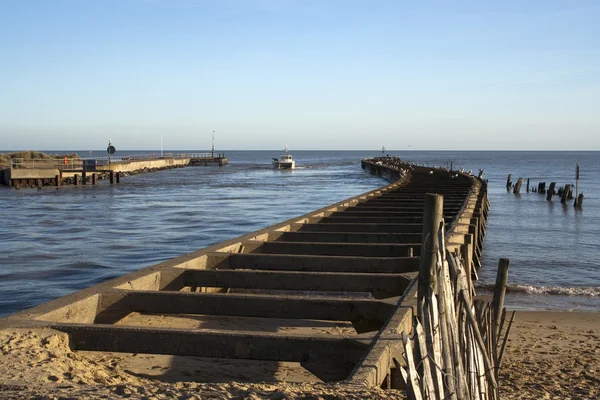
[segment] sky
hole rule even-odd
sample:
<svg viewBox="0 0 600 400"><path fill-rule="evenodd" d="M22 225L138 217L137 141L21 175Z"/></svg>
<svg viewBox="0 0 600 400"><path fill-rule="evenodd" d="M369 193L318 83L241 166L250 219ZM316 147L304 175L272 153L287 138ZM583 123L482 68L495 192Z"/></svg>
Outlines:
<svg viewBox="0 0 600 400"><path fill-rule="evenodd" d="M357 150L361 149L416 150L600 150L600 1L577 0L432 1L370 0L0 0L0 150L94 150L106 148L109 138L118 150L157 150L163 141L164 150L209 150L214 129L216 150L282 149L286 142L291 150Z"/></svg>

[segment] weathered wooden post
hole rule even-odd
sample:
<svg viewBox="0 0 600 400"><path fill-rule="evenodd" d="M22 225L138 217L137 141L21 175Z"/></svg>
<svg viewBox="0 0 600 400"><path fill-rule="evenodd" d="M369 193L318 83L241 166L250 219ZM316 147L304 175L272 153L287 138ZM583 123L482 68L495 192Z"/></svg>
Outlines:
<svg viewBox="0 0 600 400"><path fill-rule="evenodd" d="M507 178L506 187L507 191L510 191L510 189L512 185L512 183L511 178L512 174L509 174Z"/></svg>
<svg viewBox="0 0 600 400"><path fill-rule="evenodd" d="M113 170L111 170L109 174L109 181L111 185L112 183L113 185L114 181L115 174Z"/></svg>
<svg viewBox="0 0 600 400"><path fill-rule="evenodd" d="M514 187L513 193L515 194L519 194L522 185L523 179L524 178L520 177L517 182L517 183Z"/></svg>
<svg viewBox="0 0 600 400"><path fill-rule="evenodd" d="M54 182L56 187L60 186L61 182L61 178L60 175L55 175Z"/></svg>
<svg viewBox="0 0 600 400"><path fill-rule="evenodd" d="M92 173L92 185L96 185L97 181L97 175L96 173Z"/></svg>
<svg viewBox="0 0 600 400"><path fill-rule="evenodd" d="M442 222L443 212L443 196L436 194L428 194L425 195L424 217L422 241L418 282L418 299L417 312L419 316L423 317L423 299L426 298L429 290L435 288L435 272L438 248L439 248L439 229Z"/></svg>
<svg viewBox="0 0 600 400"><path fill-rule="evenodd" d="M36 185L38 189L42 189L43 185L42 179L37 179L36 181Z"/></svg>
<svg viewBox="0 0 600 400"><path fill-rule="evenodd" d="M87 180L87 174L85 170L83 170L82 173L82 184L85 185Z"/></svg>
<svg viewBox="0 0 600 400"><path fill-rule="evenodd" d="M117 171L115 174L116 182L117 184L120 183L120 172Z"/></svg>
<svg viewBox="0 0 600 400"><path fill-rule="evenodd" d="M79 176L78 174L74 174L73 177L73 179L74 185L78 185L79 183Z"/></svg>
<svg viewBox="0 0 600 400"><path fill-rule="evenodd" d="M581 208L582 206L584 195L585 194L581 193L577 196L576 202L575 200L575 205L577 208Z"/></svg>
<svg viewBox="0 0 600 400"><path fill-rule="evenodd" d="M551 182L549 188L547 192L546 200L550 201L551 200L554 193L555 185L556 187L556 182Z"/></svg>
<svg viewBox="0 0 600 400"><path fill-rule="evenodd" d="M565 204L567 200L569 195L570 189L570 184L566 184L563 190L561 198L561 203Z"/></svg>
<svg viewBox="0 0 600 400"><path fill-rule="evenodd" d="M577 207L578 205L579 192L578 191L579 171L579 166L580 165L576 164L576 189L574 206Z"/></svg>
<svg viewBox="0 0 600 400"><path fill-rule="evenodd" d="M501 319L504 306L504 301L508 277L509 259L505 258L501 258L499 261L496 280L493 300L494 322L494 334L495 338L498 338Z"/></svg>
<svg viewBox="0 0 600 400"><path fill-rule="evenodd" d="M468 233L465 237L465 244L461 248L461 255L465 263L465 270L470 289L474 288L473 287L472 280L472 274L473 274L472 270L473 248L473 236Z"/></svg>
<svg viewBox="0 0 600 400"><path fill-rule="evenodd" d="M527 182L526 191L528 194L530 191L530 178L527 178Z"/></svg>

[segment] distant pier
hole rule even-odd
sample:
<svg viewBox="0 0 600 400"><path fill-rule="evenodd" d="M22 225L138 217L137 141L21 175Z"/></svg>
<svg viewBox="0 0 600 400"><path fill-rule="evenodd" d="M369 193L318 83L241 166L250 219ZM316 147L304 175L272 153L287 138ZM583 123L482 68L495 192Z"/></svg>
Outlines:
<svg viewBox="0 0 600 400"><path fill-rule="evenodd" d="M28 160L17 158L11 160L10 167L0 171L0 183L15 188L31 188L47 186L60 186L66 184L76 185L97 184L99 180L107 180L111 183L119 183L121 176L143 172L149 172L166 169L193 166L223 166L228 164L228 158L222 153L184 153L176 154L170 153L164 156L157 156L153 154L116 157L82 158L73 158L65 157L61 159Z"/></svg>

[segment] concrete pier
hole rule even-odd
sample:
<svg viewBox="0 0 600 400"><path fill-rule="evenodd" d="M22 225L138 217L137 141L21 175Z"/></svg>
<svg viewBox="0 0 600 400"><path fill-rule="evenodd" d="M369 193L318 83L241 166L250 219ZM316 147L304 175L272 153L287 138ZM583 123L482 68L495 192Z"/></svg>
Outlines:
<svg viewBox="0 0 600 400"><path fill-rule="evenodd" d="M421 167L386 165L380 161L365 160L362 167L372 174L392 180L391 184L258 231L190 253L49 302L0 320L0 327L49 327L69 334L71 347L75 350L178 355L249 360L295 362L323 381L335 381L345 385L384 386L397 374L393 359L401 359L402 333L410 333L416 305L417 279L421 250L425 193L436 193L444 196L443 218L446 223L446 241L448 248L466 252L473 267L477 267L481 254L489 205L485 182L470 175ZM294 334L282 329L266 332L220 328L206 329L177 325L177 321L215 315L235 323L240 318L268 318L277 321L320 321L324 324L345 322L355 329L352 333L322 333ZM152 325L157 315L163 321L174 321L172 326Z"/></svg>

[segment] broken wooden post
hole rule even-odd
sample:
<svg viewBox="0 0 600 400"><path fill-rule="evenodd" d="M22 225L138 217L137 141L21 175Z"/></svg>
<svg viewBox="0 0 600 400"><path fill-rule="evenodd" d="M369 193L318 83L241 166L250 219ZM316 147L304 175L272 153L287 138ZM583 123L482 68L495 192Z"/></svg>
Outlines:
<svg viewBox="0 0 600 400"><path fill-rule="evenodd" d="M92 173L92 185L96 185L97 181L97 175L96 173Z"/></svg>
<svg viewBox="0 0 600 400"><path fill-rule="evenodd" d="M117 185L119 182L120 184L120 172L116 172L115 175Z"/></svg>
<svg viewBox="0 0 600 400"><path fill-rule="evenodd" d="M561 203L565 204L568 198L568 197L570 190L570 184L566 184L562 192L561 201Z"/></svg>
<svg viewBox="0 0 600 400"><path fill-rule="evenodd" d="M511 178L512 174L509 174L507 178L506 187L507 191L510 191L511 186L512 188L512 183Z"/></svg>
<svg viewBox="0 0 600 400"><path fill-rule="evenodd" d="M56 187L60 186L61 180L61 176L59 175L55 175L54 182Z"/></svg>
<svg viewBox="0 0 600 400"><path fill-rule="evenodd" d="M574 203L574 206L578 208L580 208L582 207L583 197L584 199L584 194L582 193L580 193L577 197Z"/></svg>
<svg viewBox="0 0 600 400"><path fill-rule="evenodd" d="M556 182L552 182L551 181L550 186L547 192L546 200L550 201L551 200L554 193L555 185L556 187Z"/></svg>
<svg viewBox="0 0 600 400"><path fill-rule="evenodd" d="M526 191L528 194L530 191L530 178L527 178L527 182Z"/></svg>
<svg viewBox="0 0 600 400"><path fill-rule="evenodd" d="M111 170L109 174L109 180L110 184L113 184L114 183L114 179L115 175L114 171Z"/></svg>
<svg viewBox="0 0 600 400"><path fill-rule="evenodd" d="M73 179L73 181L74 185L78 185L79 183L79 176L78 174L74 174Z"/></svg>
<svg viewBox="0 0 600 400"><path fill-rule="evenodd" d="M513 193L515 194L519 194L522 185L523 179L524 178L520 177L517 182L515 186L514 187Z"/></svg>
<svg viewBox="0 0 600 400"><path fill-rule="evenodd" d="M431 194L427 193L425 197L424 216L422 242L418 282L418 300L417 311L418 315L422 317L423 313L423 300L428 295L429 289L435 288L435 272L438 248L439 246L439 236L438 232L443 219L443 196L436 194Z"/></svg>

